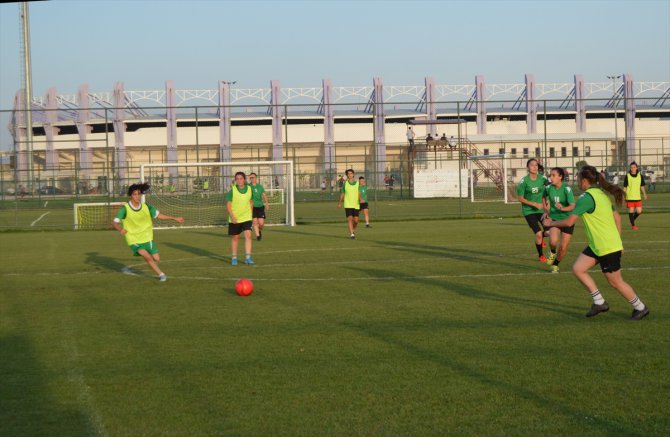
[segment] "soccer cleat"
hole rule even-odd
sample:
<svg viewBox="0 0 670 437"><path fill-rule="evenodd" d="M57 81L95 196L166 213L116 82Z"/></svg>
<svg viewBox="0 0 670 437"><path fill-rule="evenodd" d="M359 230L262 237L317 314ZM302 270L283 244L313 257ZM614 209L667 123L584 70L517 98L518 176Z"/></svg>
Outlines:
<svg viewBox="0 0 670 437"><path fill-rule="evenodd" d="M636 225L632 225L631 229L634 230L638 230L638 227Z"/></svg>
<svg viewBox="0 0 670 437"><path fill-rule="evenodd" d="M355 235L353 232L350 237L352 240L355 240Z"/></svg>
<svg viewBox="0 0 670 437"><path fill-rule="evenodd" d="M261 241L261 237L262 239L261 235L259 235L255 238L257 238L257 241Z"/></svg>
<svg viewBox="0 0 670 437"><path fill-rule="evenodd" d="M552 264L550 272L553 274L558 274L559 272L559 266L553 265Z"/></svg>
<svg viewBox="0 0 670 437"><path fill-rule="evenodd" d="M167 277L164 273L159 276L159 280L160 282L164 282L167 281Z"/></svg>
<svg viewBox="0 0 670 437"><path fill-rule="evenodd" d="M609 311L609 306L607 302L605 301L604 303L599 305L594 303L586 314L586 317L592 317L602 312L606 312Z"/></svg>
<svg viewBox="0 0 670 437"><path fill-rule="evenodd" d="M557 254L552 252L553 253L550 253L546 260L547 265L552 265L555 259Z"/></svg>
<svg viewBox="0 0 670 437"><path fill-rule="evenodd" d="M370 228L372 226L368 223L366 223L365 227L368 228Z"/></svg>
<svg viewBox="0 0 670 437"><path fill-rule="evenodd" d="M247 265L253 265L255 264L251 257L246 257L244 263Z"/></svg>
<svg viewBox="0 0 670 437"><path fill-rule="evenodd" d="M641 310L633 310L632 315L629 320L640 320L647 316L649 314L649 310L646 306Z"/></svg>
<svg viewBox="0 0 670 437"><path fill-rule="evenodd" d="M547 257L546 259L545 255L541 255L539 258L539 261L543 263L546 263L547 261Z"/></svg>
<svg viewBox="0 0 670 437"><path fill-rule="evenodd" d="M234 257L233 259L232 257L231 264L232 266L236 266L238 265L238 261L236 257Z"/></svg>

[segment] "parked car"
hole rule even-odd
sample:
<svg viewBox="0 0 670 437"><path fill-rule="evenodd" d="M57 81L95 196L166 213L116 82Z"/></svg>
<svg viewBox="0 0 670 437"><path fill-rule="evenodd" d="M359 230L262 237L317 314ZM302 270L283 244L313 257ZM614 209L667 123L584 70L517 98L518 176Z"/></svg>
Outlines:
<svg viewBox="0 0 670 437"><path fill-rule="evenodd" d="M51 186L44 186L39 189L39 193L43 195L55 195L64 194L63 190L57 187Z"/></svg>

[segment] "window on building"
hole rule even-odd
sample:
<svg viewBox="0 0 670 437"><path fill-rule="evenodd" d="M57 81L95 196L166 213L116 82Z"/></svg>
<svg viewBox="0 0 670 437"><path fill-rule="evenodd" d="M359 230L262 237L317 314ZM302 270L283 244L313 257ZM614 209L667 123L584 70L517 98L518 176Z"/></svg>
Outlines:
<svg viewBox="0 0 670 437"><path fill-rule="evenodd" d="M549 157L555 157L555 149L554 147L550 147L549 150Z"/></svg>
<svg viewBox="0 0 670 437"><path fill-rule="evenodd" d="M498 153L498 154L502 155L505 154L505 148L499 148Z"/></svg>
<svg viewBox="0 0 670 437"><path fill-rule="evenodd" d="M590 150L590 146L585 146L584 149L584 153L585 157L590 157L591 152Z"/></svg>
<svg viewBox="0 0 670 437"><path fill-rule="evenodd" d="M489 155L489 149L484 149L483 152L484 155Z"/></svg>
<svg viewBox="0 0 670 437"><path fill-rule="evenodd" d="M567 148L565 147L561 147L561 157L566 157L567 155Z"/></svg>
<svg viewBox="0 0 670 437"><path fill-rule="evenodd" d="M516 148L512 148L511 151L511 155L512 157L516 157L517 153L517 149Z"/></svg>
<svg viewBox="0 0 670 437"><path fill-rule="evenodd" d="M541 157L541 149L540 147L536 147L535 150L535 156L537 157Z"/></svg>
<svg viewBox="0 0 670 437"><path fill-rule="evenodd" d="M523 157L526 158L529 156L529 149L527 148L523 148Z"/></svg>
<svg viewBox="0 0 670 437"><path fill-rule="evenodd" d="M579 156L579 151L578 147L572 147L572 156Z"/></svg>
<svg viewBox="0 0 670 437"><path fill-rule="evenodd" d="M515 178L516 178L517 174L517 169L512 169L511 172L512 177Z"/></svg>

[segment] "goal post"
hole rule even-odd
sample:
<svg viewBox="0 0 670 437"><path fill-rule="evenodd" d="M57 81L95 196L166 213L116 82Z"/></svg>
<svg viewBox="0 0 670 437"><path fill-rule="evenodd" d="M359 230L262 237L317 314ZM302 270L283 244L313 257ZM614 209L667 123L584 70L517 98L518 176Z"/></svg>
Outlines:
<svg viewBox="0 0 670 437"><path fill-rule="evenodd" d="M87 229L111 229L113 220L119 210L126 202L94 202L90 203L73 203L74 221L74 230Z"/></svg>
<svg viewBox="0 0 670 437"><path fill-rule="evenodd" d="M226 195L234 184L234 173L241 171L248 175L253 172L257 174L258 182L264 187L268 202L265 212L266 216L265 225L295 225L294 202L294 173L292 161L243 161L235 162L168 163L144 164L140 166L140 180L149 184L151 188L144 196L144 201L150 204L162 213L173 216L183 216L186 223L178 227L195 227L224 226L228 224L228 214L226 206ZM177 227L174 222L161 220L154 223L155 228Z"/></svg>
<svg viewBox="0 0 670 437"><path fill-rule="evenodd" d="M468 164L470 176L469 179L471 202L482 202L501 201L507 203L512 203L515 199L511 192L512 182L512 178L511 173L508 167L508 161L505 154L497 154L495 155L478 155L468 156Z"/></svg>

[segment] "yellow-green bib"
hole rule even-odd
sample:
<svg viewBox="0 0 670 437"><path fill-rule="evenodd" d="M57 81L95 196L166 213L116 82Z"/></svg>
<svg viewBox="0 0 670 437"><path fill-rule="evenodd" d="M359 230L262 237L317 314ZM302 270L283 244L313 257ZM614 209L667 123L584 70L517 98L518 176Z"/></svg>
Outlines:
<svg viewBox="0 0 670 437"><path fill-rule="evenodd" d="M630 173L626 174L627 181L626 194L626 200L633 201L637 201L641 200L641 182L642 178L638 172L634 178Z"/></svg>
<svg viewBox="0 0 670 437"><path fill-rule="evenodd" d="M623 250L622 241L615 222L612 210L612 205L608 196L599 188L590 188L585 192L591 195L594 200L595 206L592 213L586 213L582 215L590 248L597 256L603 256L615 252Z"/></svg>
<svg viewBox="0 0 670 437"><path fill-rule="evenodd" d="M344 186L344 191L345 195L344 198L344 208L349 208L360 209L359 194L359 182L357 181L353 184L349 183L349 181L345 181Z"/></svg>
<svg viewBox="0 0 670 437"><path fill-rule="evenodd" d="M252 210L251 208L252 190L248 185L245 193L241 193L238 186L234 185L232 189L232 212L236 219L238 224L252 220ZM229 222L233 221L229 216Z"/></svg>
<svg viewBox="0 0 670 437"><path fill-rule="evenodd" d="M126 210L126 216L123 222L123 226L127 231L125 237L128 245L145 243L153 240L153 226L149 208L146 203L141 203L140 209L136 210L131 207L129 201L124 205Z"/></svg>

